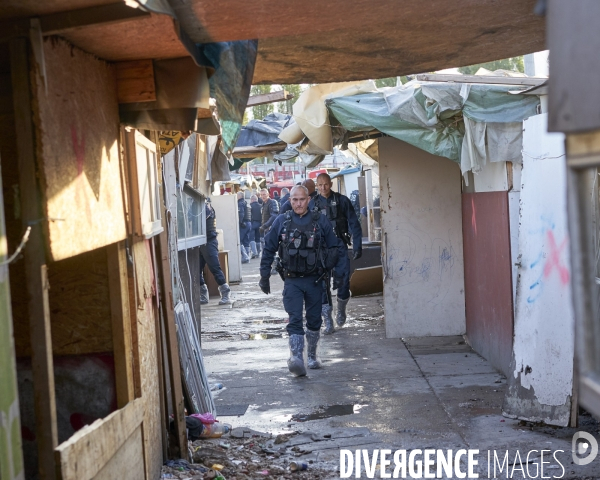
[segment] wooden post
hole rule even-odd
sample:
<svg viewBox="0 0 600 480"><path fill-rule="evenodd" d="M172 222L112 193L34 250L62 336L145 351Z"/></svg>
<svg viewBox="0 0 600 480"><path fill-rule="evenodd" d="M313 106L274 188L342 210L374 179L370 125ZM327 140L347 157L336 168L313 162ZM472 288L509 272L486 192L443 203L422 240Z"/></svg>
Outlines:
<svg viewBox="0 0 600 480"><path fill-rule="evenodd" d="M125 248L125 241L107 246L108 274L111 310L113 344L115 367L117 402L118 408L122 408L134 398L133 358L128 284L127 263Z"/></svg>
<svg viewBox="0 0 600 480"><path fill-rule="evenodd" d="M164 229L159 235L158 244L159 249L160 289L161 296L160 300L163 317L166 323L165 328L166 336L169 376L172 384L171 387L172 403L174 411L177 440L181 458L187 459L187 440L181 374L178 345L176 330L174 309L170 275L170 265L168 255L169 250L168 245L167 231ZM163 226L165 221L163 216Z"/></svg>
<svg viewBox="0 0 600 480"><path fill-rule="evenodd" d="M42 201L37 178L35 150L36 146L32 116L33 109L30 86L29 55L28 39L18 38L10 41L10 58L17 143L21 210L24 227L32 226L29 241L24 251L24 259L27 283L29 320L31 340L33 384L35 401L36 433L40 479L46 480L55 478L54 450L58 443L54 376L48 292L49 288L46 267L45 243L43 230L45 223L41 206Z"/></svg>

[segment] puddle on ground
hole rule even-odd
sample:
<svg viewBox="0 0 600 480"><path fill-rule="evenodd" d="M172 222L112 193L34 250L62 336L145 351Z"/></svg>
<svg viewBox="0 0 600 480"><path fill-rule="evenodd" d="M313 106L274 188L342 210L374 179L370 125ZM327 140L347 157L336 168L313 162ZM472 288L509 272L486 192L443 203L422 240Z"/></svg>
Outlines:
<svg viewBox="0 0 600 480"><path fill-rule="evenodd" d="M281 324L288 323L289 319L285 318L287 319L267 319L255 320L248 322L244 322L246 323L259 324Z"/></svg>
<svg viewBox="0 0 600 480"><path fill-rule="evenodd" d="M346 405L318 406L314 412L307 414L297 414L291 415L288 421L303 422L340 416L355 414L360 412L360 409L367 405L351 404Z"/></svg>
<svg viewBox="0 0 600 480"><path fill-rule="evenodd" d="M242 334L241 336L243 340L263 340L277 338L282 338L282 334L266 333L257 333L255 334Z"/></svg>

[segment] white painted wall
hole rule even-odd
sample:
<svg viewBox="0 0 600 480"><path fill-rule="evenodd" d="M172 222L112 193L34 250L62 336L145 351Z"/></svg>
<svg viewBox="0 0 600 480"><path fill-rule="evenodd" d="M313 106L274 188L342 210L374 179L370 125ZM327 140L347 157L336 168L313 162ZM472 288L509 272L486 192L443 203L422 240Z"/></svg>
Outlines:
<svg viewBox="0 0 600 480"><path fill-rule="evenodd" d="M388 338L416 336L438 336L464 334L466 329L464 290L464 274L461 199L461 179L459 166L450 160L436 156L393 138L381 138L379 142L382 224L383 232L382 245L384 253L384 297L386 332Z"/></svg>
<svg viewBox="0 0 600 480"><path fill-rule="evenodd" d="M211 197L212 207L215 208L217 228L223 230L224 234L223 239L224 249L229 251L228 255L229 271L229 282L240 282L242 278L239 227L237 204L237 195L216 195Z"/></svg>
<svg viewBox="0 0 600 480"><path fill-rule="evenodd" d="M519 221L520 199L520 191L513 191L508 192L509 221L510 235L511 263L512 279L513 309L516 310L516 294L518 273L519 251Z"/></svg>
<svg viewBox="0 0 600 480"><path fill-rule="evenodd" d="M563 426L568 425L572 391L574 346L574 317L571 300L569 238L567 224L566 190L567 186L563 134L547 134L547 113L529 118L524 123L522 182L519 240L520 265L517 292L514 342L513 351L514 363L513 382L528 390L535 402L528 401L529 409L522 413L516 412L520 417ZM516 399L506 396L510 404L523 406L520 395ZM520 392L521 388L510 391Z"/></svg>
<svg viewBox="0 0 600 480"><path fill-rule="evenodd" d="M473 174L474 182L474 190L476 193L485 192L489 192L504 191L508 190L507 171L506 162L502 161L498 162L490 162L485 165L480 172Z"/></svg>

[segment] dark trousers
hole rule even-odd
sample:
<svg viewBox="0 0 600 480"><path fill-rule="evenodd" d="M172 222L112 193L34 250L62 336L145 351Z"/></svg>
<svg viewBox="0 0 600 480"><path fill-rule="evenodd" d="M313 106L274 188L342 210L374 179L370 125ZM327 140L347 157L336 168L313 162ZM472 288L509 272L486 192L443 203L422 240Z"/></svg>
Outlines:
<svg viewBox="0 0 600 480"><path fill-rule="evenodd" d="M289 335L295 334L304 335L303 320L303 311L306 310L306 325L308 330L319 331L322 323L321 314L321 298L323 290L321 281L314 284L318 277L314 276L308 276L310 277L286 278L284 285L283 296L283 301L284 307L290 318L287 330Z"/></svg>
<svg viewBox="0 0 600 480"><path fill-rule="evenodd" d="M250 222L245 222L242 224L240 224L240 242L244 247L249 248L250 244L250 230L251 232Z"/></svg>
<svg viewBox="0 0 600 480"><path fill-rule="evenodd" d="M348 256L348 252L346 247L344 256L338 260L338 263L332 272L332 276L335 275L342 278L342 285L337 288L337 298L344 300L348 299L350 296L350 260ZM322 303L324 304L328 303L325 287L325 282L323 282L323 286Z"/></svg>
<svg viewBox="0 0 600 480"><path fill-rule="evenodd" d="M199 247L200 253L200 272L199 279L200 285L205 285L205 281L203 275L204 266L208 264L209 269L219 286L226 283L225 277L219 263L218 252L218 241L216 237L207 240L207 243Z"/></svg>
<svg viewBox="0 0 600 480"><path fill-rule="evenodd" d="M251 221L250 241L254 241L256 242L258 247L260 248L260 244L261 236L259 229L260 229L261 223L256 221L252 222Z"/></svg>

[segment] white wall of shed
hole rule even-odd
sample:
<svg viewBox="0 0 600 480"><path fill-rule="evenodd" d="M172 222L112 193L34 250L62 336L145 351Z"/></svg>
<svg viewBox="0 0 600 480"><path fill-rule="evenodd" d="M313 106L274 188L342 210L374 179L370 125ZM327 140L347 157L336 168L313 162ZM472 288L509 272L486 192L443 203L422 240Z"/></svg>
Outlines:
<svg viewBox="0 0 600 480"><path fill-rule="evenodd" d="M435 156L401 141L391 138L381 138L379 142L381 198L381 213L383 233L382 244L384 255L384 297L386 332L388 338L419 336L439 336L464 334L466 329L465 308L461 192L461 176L459 166L447 159Z"/></svg>
<svg viewBox="0 0 600 480"><path fill-rule="evenodd" d="M507 172L506 162L502 161L500 162L490 162L485 165L480 172L473 174L474 182L474 191L477 193L485 192L508 191Z"/></svg>
<svg viewBox="0 0 600 480"><path fill-rule="evenodd" d="M224 249L228 250L229 278L229 282L238 282L242 280L241 260L239 226L237 204L237 195L216 195L210 198L212 205L215 211L217 228L222 229L224 233L223 237Z"/></svg>
<svg viewBox="0 0 600 480"><path fill-rule="evenodd" d="M564 426L568 425L573 382L574 334L574 318L571 296L566 194L567 184L564 151L564 134L547 133L547 113L529 118L524 122L522 188L520 193L519 244L519 278L517 288L514 343L513 348L513 379L520 388L509 390L518 398L507 396L507 407L521 418Z"/></svg>

